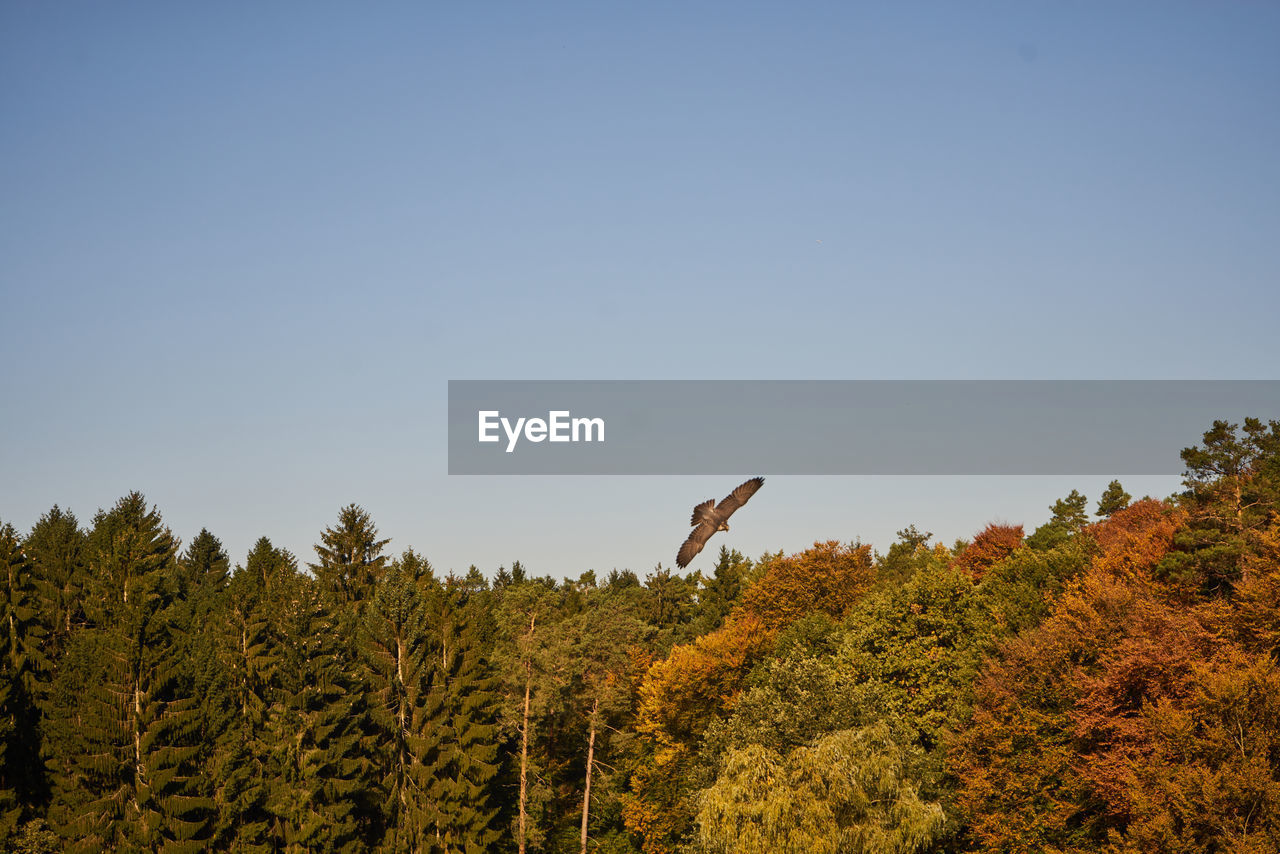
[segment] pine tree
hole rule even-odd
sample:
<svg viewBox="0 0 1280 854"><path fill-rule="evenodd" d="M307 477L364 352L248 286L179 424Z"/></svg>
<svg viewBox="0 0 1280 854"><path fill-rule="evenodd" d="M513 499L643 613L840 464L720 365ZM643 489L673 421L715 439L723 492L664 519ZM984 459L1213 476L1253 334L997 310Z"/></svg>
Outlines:
<svg viewBox="0 0 1280 854"><path fill-rule="evenodd" d="M1181 455L1186 466L1182 504L1189 513L1189 522L1175 539L1176 549L1167 556L1160 569L1161 576L1217 594L1229 593L1247 571L1246 553L1256 544L1259 532L1280 509L1280 421L1263 422L1247 417L1242 426L1218 420L1203 435L1203 445L1184 449Z"/></svg>
<svg viewBox="0 0 1280 854"><path fill-rule="evenodd" d="M176 593L179 597L191 600L197 620L201 620L212 606L212 600L226 589L230 576L230 564L221 542L205 528L194 539L178 563L178 581Z"/></svg>
<svg viewBox="0 0 1280 854"><path fill-rule="evenodd" d="M716 565L710 578L700 578L700 588L697 595L698 603L698 613L695 632L700 635L719 627L740 597L745 579L754 565L738 551L721 546Z"/></svg>
<svg viewBox="0 0 1280 854"><path fill-rule="evenodd" d="M226 683L211 704L216 708L210 717L217 721L210 734L216 745L210 764L218 815L212 844L217 850L255 852L273 851L271 833L272 816L268 808L273 777L266 728L270 715L280 702L286 641L280 623L298 583L297 563L289 552L276 548L263 536L249 553L245 566L237 570L228 584L219 649Z"/></svg>
<svg viewBox="0 0 1280 854"><path fill-rule="evenodd" d="M364 691L349 653L350 641L341 634L345 624L334 616L334 607L313 583L302 583L283 616L288 644L282 672L281 701L274 706L266 725L266 742L272 746L272 780L268 808L272 815L272 834L278 850L293 854L312 851L347 852L366 850L377 829L370 827L367 799L376 787L364 739L367 716Z"/></svg>
<svg viewBox="0 0 1280 854"><path fill-rule="evenodd" d="M47 786L40 763L41 737L36 700L48 675L50 663L45 650L47 629L40 619L33 568L23 551L16 531L10 523L0 524L0 570L4 575L0 595L0 843L9 838L16 830L18 822L32 815L45 796Z"/></svg>
<svg viewBox="0 0 1280 854"><path fill-rule="evenodd" d="M364 615L362 649L366 666L372 722L378 733L375 769L385 828L380 850L398 853L426 850L434 824L434 809L428 794L431 780L423 765L436 721L427 719L423 712L431 682L434 652L428 638L422 578L415 579L403 571L404 562L397 562L381 577Z"/></svg>
<svg viewBox="0 0 1280 854"><path fill-rule="evenodd" d="M89 618L94 626L75 638L60 669L51 724L52 762L60 781L55 807L56 827L68 839L69 850L94 851L113 849L192 852L204 850L212 805L197 789L200 713L176 638L175 609L184 604L173 591L178 543L154 509L148 511L143 495L135 492L121 499L110 512L99 512L89 539Z"/></svg>
<svg viewBox="0 0 1280 854"><path fill-rule="evenodd" d="M351 503L340 511L337 525L326 529L321 535L322 544L314 546L320 562L309 565L321 587L337 602L344 605L358 604L371 596L376 583L386 566L387 558L382 552L389 539L377 539L377 529L368 513L357 505Z"/></svg>
<svg viewBox="0 0 1280 854"><path fill-rule="evenodd" d="M1036 550L1044 551L1060 545L1082 530L1088 522L1087 498L1074 489L1065 498L1057 500L1050 508L1052 515L1049 521L1038 528L1027 540L1027 545Z"/></svg>
<svg viewBox="0 0 1280 854"><path fill-rule="evenodd" d="M439 660L433 691L439 726L435 795L438 816L435 831L437 849L448 854L477 854L489 850L501 835L495 826L499 810L494 789L499 771L497 718L498 684L478 642L480 602L468 588L443 591L434 620Z"/></svg>
<svg viewBox="0 0 1280 854"><path fill-rule="evenodd" d="M86 533L80 529L76 516L55 506L37 521L25 540L24 550L32 562L40 582L38 591L41 598L42 621L50 628L49 655L55 661L60 658L68 643L72 632L84 625L84 590L87 579L85 563Z"/></svg>
<svg viewBox="0 0 1280 854"><path fill-rule="evenodd" d="M1112 480L1103 493L1098 503L1097 510L1097 516L1108 518L1129 506L1132 496L1124 490L1119 480Z"/></svg>

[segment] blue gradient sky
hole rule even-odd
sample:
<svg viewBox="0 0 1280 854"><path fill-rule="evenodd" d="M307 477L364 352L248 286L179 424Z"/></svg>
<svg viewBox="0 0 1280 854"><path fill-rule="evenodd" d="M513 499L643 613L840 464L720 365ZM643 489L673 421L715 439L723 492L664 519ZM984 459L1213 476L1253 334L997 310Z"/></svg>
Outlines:
<svg viewBox="0 0 1280 854"><path fill-rule="evenodd" d="M1276 378L1280 357L1280 6L1273 4L902 3L871 9L845 3L9 4L0 9L0 517L25 530L56 501L87 521L129 489L142 489L184 541L207 525L239 560L262 533L308 560L319 532L351 500L366 506L396 551L411 544L443 570L521 561L554 575L671 563L693 503L733 487L719 478L450 478L444 472L447 379ZM1096 498L1107 478L774 478L723 542L749 554L859 536L882 549L909 522L953 540L997 519L1036 525L1071 487ZM1173 478L1125 479L1131 493L1169 494Z"/></svg>

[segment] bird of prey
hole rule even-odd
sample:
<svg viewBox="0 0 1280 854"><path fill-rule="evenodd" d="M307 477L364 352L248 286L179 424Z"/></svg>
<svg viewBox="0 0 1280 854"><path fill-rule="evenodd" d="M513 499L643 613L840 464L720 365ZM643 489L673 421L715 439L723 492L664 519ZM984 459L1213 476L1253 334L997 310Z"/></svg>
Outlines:
<svg viewBox="0 0 1280 854"><path fill-rule="evenodd" d="M754 477L738 486L716 506L711 498L693 508L691 523L695 527L679 550L676 562L678 567L685 568L701 550L712 535L718 531L729 531L727 520L735 511L741 507L760 489L764 482L764 477Z"/></svg>

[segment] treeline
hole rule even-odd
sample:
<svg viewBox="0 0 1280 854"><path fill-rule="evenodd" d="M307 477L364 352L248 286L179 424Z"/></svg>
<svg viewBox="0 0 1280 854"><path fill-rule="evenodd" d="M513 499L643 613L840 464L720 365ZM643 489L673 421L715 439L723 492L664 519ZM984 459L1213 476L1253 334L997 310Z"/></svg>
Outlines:
<svg viewBox="0 0 1280 854"><path fill-rule="evenodd" d="M26 535L0 523L0 559L6 570L0 624L0 851L493 852L805 852L1280 852L1280 423L1248 419L1240 426L1219 422L1184 454L1186 491L1169 499L1132 501L1116 481L1094 506L1073 490L1035 532L996 523L950 548L910 525L882 555L859 543L820 542L799 553L749 559L723 548L712 574L589 572L574 581L532 576L521 566L441 577L412 549L394 557L366 511L344 507L305 565L263 537L235 569L217 537L203 530L184 548L141 494L130 494L86 524L55 506Z"/></svg>

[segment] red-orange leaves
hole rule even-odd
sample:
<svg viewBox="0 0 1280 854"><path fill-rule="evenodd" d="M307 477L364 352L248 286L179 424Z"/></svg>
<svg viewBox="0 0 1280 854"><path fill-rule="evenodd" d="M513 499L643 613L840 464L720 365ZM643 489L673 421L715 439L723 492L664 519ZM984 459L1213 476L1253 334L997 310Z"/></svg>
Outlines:
<svg viewBox="0 0 1280 854"><path fill-rule="evenodd" d="M1099 552L1093 560L1096 567L1111 574L1134 576L1147 574L1168 551L1172 544L1174 534L1185 518L1185 513L1169 504L1149 498L1140 501L1116 513L1110 518L1087 529L1099 546Z"/></svg>
<svg viewBox="0 0 1280 854"><path fill-rule="evenodd" d="M980 581L990 568L1023 545L1024 526L990 523L974 539L954 560L953 566L967 573L975 582Z"/></svg>
<svg viewBox="0 0 1280 854"><path fill-rule="evenodd" d="M1212 655L1215 642L1194 613L1144 594L1139 593L1128 602L1128 619L1123 627L1124 634L1099 656L1096 666L1076 670L1075 681L1081 692L1072 715L1079 756L1074 764L1082 779L1088 782L1093 796L1104 802L1109 824L1125 824L1130 818L1135 769L1147 762L1153 749L1145 711L1150 703L1180 699L1192 690L1190 676L1196 664Z"/></svg>

